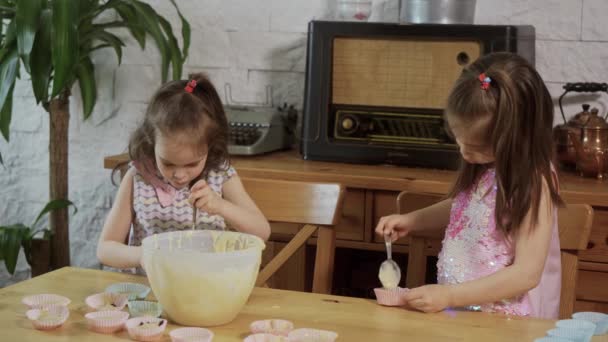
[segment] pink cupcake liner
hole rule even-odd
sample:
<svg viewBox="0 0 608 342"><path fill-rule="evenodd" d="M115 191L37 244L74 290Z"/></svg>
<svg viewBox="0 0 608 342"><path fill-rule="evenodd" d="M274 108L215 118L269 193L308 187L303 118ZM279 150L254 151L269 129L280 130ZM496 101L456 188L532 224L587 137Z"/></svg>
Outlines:
<svg viewBox="0 0 608 342"><path fill-rule="evenodd" d="M185 328L180 328L172 330L169 334L172 342L211 342L214 336L213 332L209 330L204 328L187 327Z"/></svg>
<svg viewBox="0 0 608 342"><path fill-rule="evenodd" d="M31 320L34 327L39 330L50 330L58 328L66 322L69 316L69 311L66 306L58 305L51 305L43 308L31 309L26 312L27 318Z"/></svg>
<svg viewBox="0 0 608 342"><path fill-rule="evenodd" d="M67 306L72 302L69 298L55 294L39 294L27 296L22 298L22 303L26 305L29 309L44 308L44 307L57 305L62 306Z"/></svg>
<svg viewBox="0 0 608 342"><path fill-rule="evenodd" d="M338 335L336 332L325 330L314 329L304 328L296 329L290 332L288 336L288 342L333 342L337 339Z"/></svg>
<svg viewBox="0 0 608 342"><path fill-rule="evenodd" d="M403 295L409 291L409 289L397 287L396 289L376 288L374 290L378 304L386 306L403 306L407 304L403 297Z"/></svg>
<svg viewBox="0 0 608 342"><path fill-rule="evenodd" d="M294 328L294 324L290 321L279 319L270 319L266 320L261 320L251 323L250 329L253 334L264 333L283 336L287 336Z"/></svg>
<svg viewBox="0 0 608 342"><path fill-rule="evenodd" d="M253 334L246 337L243 341L244 342L291 342L291 340L286 337L282 336L274 335L266 333L256 333L258 334Z"/></svg>
<svg viewBox="0 0 608 342"><path fill-rule="evenodd" d="M129 315L126 311L99 311L87 313L85 316L89 329L96 332L103 333L113 333L122 330L129 316Z"/></svg>
<svg viewBox="0 0 608 342"><path fill-rule="evenodd" d="M99 293L86 297L85 302L89 308L98 311L112 311L116 310L120 311L127 305L128 301L128 296L124 294L112 293Z"/></svg>
<svg viewBox="0 0 608 342"><path fill-rule="evenodd" d="M154 317L145 316L141 317L132 318L127 321L125 325L130 337L135 340L140 341L155 341L159 339L162 335L167 325L167 321L168 320Z"/></svg>

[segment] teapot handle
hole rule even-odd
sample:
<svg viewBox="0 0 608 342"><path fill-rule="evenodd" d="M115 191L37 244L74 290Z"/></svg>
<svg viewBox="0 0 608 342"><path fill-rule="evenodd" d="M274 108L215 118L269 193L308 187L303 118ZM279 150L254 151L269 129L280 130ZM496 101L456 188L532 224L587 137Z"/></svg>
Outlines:
<svg viewBox="0 0 608 342"><path fill-rule="evenodd" d="M608 83L584 82L577 82L575 83L567 83L563 86L564 92L560 97L558 101L561 113L563 119L565 124L567 124L567 121L565 117L562 105L562 98L569 92L604 92L608 93ZM606 119L607 113L604 119Z"/></svg>

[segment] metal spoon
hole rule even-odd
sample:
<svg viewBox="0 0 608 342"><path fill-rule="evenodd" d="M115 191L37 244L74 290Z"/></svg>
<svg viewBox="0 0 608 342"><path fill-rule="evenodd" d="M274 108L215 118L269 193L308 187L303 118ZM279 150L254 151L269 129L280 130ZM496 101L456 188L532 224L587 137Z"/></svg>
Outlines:
<svg viewBox="0 0 608 342"><path fill-rule="evenodd" d="M380 266L379 274L378 275L383 287L388 288L393 288L397 287L400 281L401 277L401 271L397 263L392 260L392 242L390 236L386 235L384 236L387 253L387 259Z"/></svg>
<svg viewBox="0 0 608 342"><path fill-rule="evenodd" d="M192 226L192 230L196 230L197 222L197 207L193 205L193 213Z"/></svg>

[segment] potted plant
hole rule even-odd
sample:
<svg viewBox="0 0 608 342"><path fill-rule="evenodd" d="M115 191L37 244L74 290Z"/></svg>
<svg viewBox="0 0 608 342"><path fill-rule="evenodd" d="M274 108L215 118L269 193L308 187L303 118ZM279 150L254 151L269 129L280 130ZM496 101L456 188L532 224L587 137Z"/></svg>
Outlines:
<svg viewBox="0 0 608 342"><path fill-rule="evenodd" d="M68 146L69 104L72 86L79 84L83 105L83 119L87 119L92 112L96 102L95 66L90 56L99 49L110 48L114 50L120 65L124 42L116 33L116 29L123 29L137 41L141 48L145 48L146 36L151 36L160 52L162 80L166 81L171 68L173 80L181 78L183 64L187 56L190 40L190 26L179 10L174 0L169 0L176 9L181 20L183 43L181 49L175 36L171 24L148 4L138 0L0 0L0 132L8 142L12 108L12 100L16 77L20 77L20 69L29 74L36 101L49 113L50 121L49 143L50 179L50 200L68 200ZM58 268L70 264L67 208L59 208L50 212L51 250L51 268Z"/></svg>
<svg viewBox="0 0 608 342"><path fill-rule="evenodd" d="M40 221L46 214L55 210L66 208L74 203L66 200L54 200L46 204L33 223L29 226L20 223L4 226L0 226L0 261L4 260L5 265L7 270L11 275L14 274L20 249L23 247L26 260L31 268L31 273L32 277L39 275L48 271L49 265L50 249L49 249L51 230L47 228L38 228ZM77 210L74 206L74 214Z"/></svg>

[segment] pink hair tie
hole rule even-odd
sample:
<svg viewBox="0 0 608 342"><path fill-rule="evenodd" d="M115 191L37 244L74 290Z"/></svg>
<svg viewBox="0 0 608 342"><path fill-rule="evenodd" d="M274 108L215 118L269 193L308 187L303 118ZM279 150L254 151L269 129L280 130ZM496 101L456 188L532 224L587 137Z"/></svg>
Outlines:
<svg viewBox="0 0 608 342"><path fill-rule="evenodd" d="M184 88L186 92L191 93L192 93L195 88L197 85L197 84L196 80L190 80Z"/></svg>
<svg viewBox="0 0 608 342"><path fill-rule="evenodd" d="M486 74L485 73L481 73L478 78L481 83L481 87L483 90L487 90L490 86L491 81L492 81L490 77L486 76Z"/></svg>

